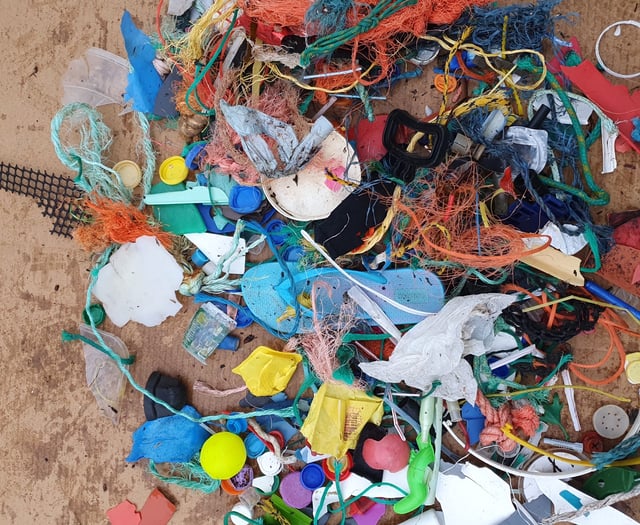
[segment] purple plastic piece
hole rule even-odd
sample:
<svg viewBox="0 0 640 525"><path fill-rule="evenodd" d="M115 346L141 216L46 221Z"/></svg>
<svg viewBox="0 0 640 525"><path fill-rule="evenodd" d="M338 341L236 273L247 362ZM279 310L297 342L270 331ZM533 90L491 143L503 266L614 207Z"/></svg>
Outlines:
<svg viewBox="0 0 640 525"><path fill-rule="evenodd" d="M310 505L312 498L312 491L305 489L301 483L300 476L300 472L292 472L283 478L280 485L280 494L284 502L291 507L297 509L301 509Z"/></svg>

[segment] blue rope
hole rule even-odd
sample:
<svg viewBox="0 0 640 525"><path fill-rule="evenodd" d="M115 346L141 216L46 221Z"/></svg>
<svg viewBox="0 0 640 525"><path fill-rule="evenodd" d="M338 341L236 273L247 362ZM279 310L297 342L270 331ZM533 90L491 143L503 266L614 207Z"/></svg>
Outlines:
<svg viewBox="0 0 640 525"><path fill-rule="evenodd" d="M615 461L626 458L640 449L640 432L626 439L607 452L597 452L593 453L591 460L597 469L600 470L609 465Z"/></svg>

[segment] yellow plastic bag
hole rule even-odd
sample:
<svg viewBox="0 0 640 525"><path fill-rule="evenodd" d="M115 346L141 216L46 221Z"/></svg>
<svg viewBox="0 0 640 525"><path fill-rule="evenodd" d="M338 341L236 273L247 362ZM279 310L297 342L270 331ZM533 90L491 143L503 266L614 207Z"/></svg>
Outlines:
<svg viewBox="0 0 640 525"><path fill-rule="evenodd" d="M271 396L282 391L286 388L298 365L302 360L301 356L295 353L277 351L265 346L259 346L241 363L231 371L242 377L251 393L257 396Z"/></svg>
<svg viewBox="0 0 640 525"><path fill-rule="evenodd" d="M360 433L367 422L380 424L383 414L383 403L382 399L369 395L362 391L344 384L324 383L319 389L312 402L309 413L301 429L301 433L306 437L313 451L320 454L329 454L337 458L343 457L349 449L355 448Z"/></svg>

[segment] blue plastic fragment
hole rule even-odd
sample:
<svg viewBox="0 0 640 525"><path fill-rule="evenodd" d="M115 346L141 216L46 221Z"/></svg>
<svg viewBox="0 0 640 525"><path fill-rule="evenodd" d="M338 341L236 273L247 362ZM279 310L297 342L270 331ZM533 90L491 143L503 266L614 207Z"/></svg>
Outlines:
<svg viewBox="0 0 640 525"><path fill-rule="evenodd" d="M129 12L125 10L121 22L121 31L130 64L133 70L128 76L128 86L124 97L125 101L133 100L133 109L145 113L153 113L156 99L163 80L152 64L156 55L156 51L147 35L138 29L133 21Z"/></svg>
<svg viewBox="0 0 640 525"><path fill-rule="evenodd" d="M206 440L211 434L201 426L187 419L181 415L173 415L146 422L133 433L133 443L131 451L125 461L130 462L135 462L143 458L150 459L158 463L164 462L179 463L189 462L199 451ZM181 412L195 418L201 417L193 406L185 405Z"/></svg>

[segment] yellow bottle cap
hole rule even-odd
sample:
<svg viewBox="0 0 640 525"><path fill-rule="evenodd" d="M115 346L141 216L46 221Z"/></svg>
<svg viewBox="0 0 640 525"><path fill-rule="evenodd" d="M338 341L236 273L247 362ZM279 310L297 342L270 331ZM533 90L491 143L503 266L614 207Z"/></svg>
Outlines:
<svg viewBox="0 0 640 525"><path fill-rule="evenodd" d="M629 383L634 384L640 384L640 353L633 353L626 356L626 375Z"/></svg>
<svg viewBox="0 0 640 525"><path fill-rule="evenodd" d="M138 164L130 160L122 160L115 165L113 169L118 173L125 187L132 189L136 187L140 182L142 178L142 174L141 169Z"/></svg>
<svg viewBox="0 0 640 525"><path fill-rule="evenodd" d="M159 173L160 178L165 184L174 185L181 183L187 178L189 171L184 158L180 156L173 156L164 160L160 166Z"/></svg>

